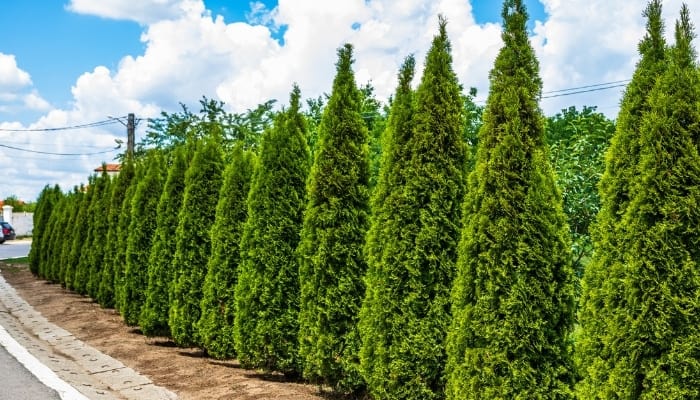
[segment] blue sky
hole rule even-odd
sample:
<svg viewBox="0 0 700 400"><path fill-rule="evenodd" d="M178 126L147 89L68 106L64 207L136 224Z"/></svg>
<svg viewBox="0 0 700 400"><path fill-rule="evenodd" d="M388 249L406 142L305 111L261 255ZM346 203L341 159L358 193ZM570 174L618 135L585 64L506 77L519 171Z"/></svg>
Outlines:
<svg viewBox="0 0 700 400"><path fill-rule="evenodd" d="M101 161L110 161L115 153L65 156L39 153L85 154L113 149L115 139L123 139L125 129L119 124L70 131L30 132L21 130L81 125L133 112L140 118L157 117L161 110L175 112L181 102L196 110L202 95L224 101L231 111L243 111L269 99L285 101L293 83L298 83L304 97L314 97L330 91L337 48L347 41L355 45L355 75L359 84L371 82L380 100L394 92L397 69L406 55L415 54L420 67L437 25L437 14L446 16L453 49L454 69L464 87L476 87L482 100L488 94L488 73L500 46L501 1L488 0L277 0L255 1L191 0L65 0L43 2L4 0L0 12L0 163L7 166L0 190L0 199L13 194L31 201L46 183L59 183L65 190L84 181ZM593 105L614 119L623 87L551 98L551 91L630 79L637 59L636 48L645 28L641 14L647 0L525 0L530 16L531 42L539 58L545 95L540 104L547 116L569 106ZM670 34L682 0L665 0L663 13ZM700 4L691 4L691 17L698 27ZM30 152L10 149L1 145L21 148ZM143 134L143 123L136 134Z"/></svg>

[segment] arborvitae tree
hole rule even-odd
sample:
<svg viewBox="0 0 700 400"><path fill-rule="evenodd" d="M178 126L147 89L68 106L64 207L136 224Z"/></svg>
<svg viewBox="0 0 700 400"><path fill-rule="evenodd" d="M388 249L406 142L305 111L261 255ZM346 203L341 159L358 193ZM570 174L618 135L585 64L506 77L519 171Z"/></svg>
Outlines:
<svg viewBox="0 0 700 400"><path fill-rule="evenodd" d="M211 240L210 231L215 219L216 206L222 181L223 162L218 136L214 133L210 133L211 136L200 143L185 176L185 189L183 203L179 214L176 235L176 248L173 264L175 271L170 291L169 325L172 337L177 345L184 346L202 345L200 339L194 326L201 316L200 304L203 296L203 284L207 269L207 264L211 251Z"/></svg>
<svg viewBox="0 0 700 400"><path fill-rule="evenodd" d="M113 280L114 284L114 304L116 309L120 310L125 307L126 295L126 258L129 229L132 218L133 199L139 183L143 178L146 171L146 166L142 159L134 161L134 176L125 192L121 208L117 230L117 246L114 253L113 264L112 269L114 276Z"/></svg>
<svg viewBox="0 0 700 400"><path fill-rule="evenodd" d="M299 344L304 377L327 384L344 391L353 390L361 386L358 355L360 342L357 327L358 314L364 291L363 276L367 268L362 251L369 218L369 163L368 134L360 113L360 97L352 69L352 46L347 44L338 50L337 74L334 80L332 92L324 111L319 130L319 138L308 182L307 193L308 202L305 213L299 249L300 261L299 280L301 284L301 297L299 319Z"/></svg>
<svg viewBox="0 0 700 400"><path fill-rule="evenodd" d="M73 239L77 229L68 229L63 232L64 236L61 247L60 256L60 265L58 275L58 283L59 281L63 287L67 287L66 276L70 276L72 270L70 261ZM75 226L75 221L76 221L83 194L81 187L75 186L72 192L68 196L68 205L67 203L69 217L65 226Z"/></svg>
<svg viewBox="0 0 700 400"><path fill-rule="evenodd" d="M176 229L178 225L178 214L181 208L185 185L185 174L188 162L188 146L180 145L171 153L172 160L168 168L168 175L161 195L158 201L156 227L148 261L148 279L144 302L139 319L139 325L143 333L147 336L170 336L170 329L168 325L169 299L169 290L173 277L173 266L172 262L176 248Z"/></svg>
<svg viewBox="0 0 700 400"><path fill-rule="evenodd" d="M145 292L147 288L149 259L151 247L156 228L157 208L163 185L164 165L162 156L158 150L152 150L145 161L144 166L147 170L142 180L138 182L131 204L131 217L127 240L124 294L124 306L119 310L127 325L137 325L145 299Z"/></svg>
<svg viewBox="0 0 700 400"><path fill-rule="evenodd" d="M612 321L624 322L626 310L622 284L625 267L621 258L627 245L620 240L626 227L622 220L629 205L633 183L637 179L640 148L639 139L642 116L649 111L648 97L658 77L665 72L667 47L664 37L661 0L651 0L643 13L647 19L646 34L639 45L640 60L631 81L628 85L622 100L615 133L606 156L606 168L599 185L601 208L591 230L594 254L583 275L579 315L580 328L576 334L576 359L578 372L583 379L577 384L577 393L580 398L594 398L595 394L607 387L604 383L610 379L609 375L621 354L614 354L609 346Z"/></svg>
<svg viewBox="0 0 700 400"><path fill-rule="evenodd" d="M86 212L84 225L81 225L86 232L82 243L80 249L79 261L76 267L75 276L73 283L73 290L82 295L87 295L87 288L89 280L91 267L90 262L90 254L92 250L92 244L94 236L95 216L102 195L103 185L101 178L95 174L89 178L89 185L87 189Z"/></svg>
<svg viewBox="0 0 700 400"><path fill-rule="evenodd" d="M238 270L238 280L235 291L235 304L234 337L238 358L244 365L279 371L289 374L299 374L300 366L298 350L299 268L295 253L298 246L306 199L306 181L310 165L310 155L307 143L307 128L303 117L300 113L300 90L295 86L290 98L290 108L276 117L274 127L267 131L262 140L260 158L255 171L248 200L248 218L244 226L240 247L240 264Z"/></svg>
<svg viewBox="0 0 700 400"><path fill-rule="evenodd" d="M404 125L396 128L396 147L402 146L406 149L392 149L395 158L389 165L387 184L389 198L381 204L377 223L385 226L376 228L376 237L370 238L367 251L372 253L372 274L367 275L368 295L362 314L363 352L363 370L372 394L379 399L437 399L443 396L443 368L445 361L445 338L449 322L449 296L456 263L466 165L466 152L462 135L463 101L456 75L452 69L451 47L446 30L446 21L440 17L439 30L427 55L422 80L415 94L413 117L411 121L409 99L397 111L397 122Z"/></svg>
<svg viewBox="0 0 700 400"><path fill-rule="evenodd" d="M123 162L118 176L116 177L111 190L108 224L108 228L106 240L100 280L97 296L97 301L103 307L112 309L115 305L115 283L114 279L115 275L115 262L119 245L120 232L119 231L119 220L127 217L122 215L122 207L126 193L135 175L135 169L131 157L127 157L127 159Z"/></svg>
<svg viewBox="0 0 700 400"><path fill-rule="evenodd" d="M247 200L256 159L252 152L244 151L240 144L232 151L231 160L224 172L222 188L216 210L215 222L211 230L212 252L208 262L207 273L205 278L201 306L202 314L197 327L204 348L210 356L219 359L231 358L235 355L234 338L234 317L235 313L234 292L237 280L239 260L239 246L245 221L247 217Z"/></svg>
<svg viewBox="0 0 700 400"><path fill-rule="evenodd" d="M45 279L55 283L59 281L59 275L61 263L61 257L62 245L66 238L65 232L70 214L70 210L69 206L70 198L66 195L62 195L56 204L51 219L53 220L51 229L50 238L51 257L48 264Z"/></svg>
<svg viewBox="0 0 700 400"><path fill-rule="evenodd" d="M79 208L75 221L75 226L80 228L73 234L69 265L65 272L66 288L80 293L83 286L81 268L80 264L83 252L83 247L88 235L89 227L89 208L94 190L94 183L93 185L94 176L90 176L88 187L80 187L85 192L81 197Z"/></svg>
<svg viewBox="0 0 700 400"><path fill-rule="evenodd" d="M544 132L544 120L538 104L542 84L537 60L528 40L526 25L528 16L522 0L505 0L503 8L503 46L490 73L490 91L484 114L475 169L470 175L464 205L464 219L457 271L452 294L452 321L447 342L448 362L446 368L448 399L564 399L573 397L574 376L570 345L570 337L574 319L574 280L566 219L562 209L562 197L555 184L555 175L549 161Z"/></svg>
<svg viewBox="0 0 700 400"><path fill-rule="evenodd" d="M58 185L51 187L47 185L44 187L37 200L37 207L34 214L32 235L33 237L33 244L30 250L29 257L30 270L35 274L39 274L39 270L43 262L47 261L46 249L48 248L48 244L45 245L43 238L44 232L47 228L53 209L59 198L60 190Z"/></svg>
<svg viewBox="0 0 700 400"><path fill-rule="evenodd" d="M92 216L91 239L88 255L88 265L89 267L87 279L86 291L89 296L96 299L98 293L105 250L108 228L109 206L111 195L111 178L107 173L103 165L102 175L98 179L99 191L97 196L94 200L89 211Z"/></svg>
<svg viewBox="0 0 700 400"><path fill-rule="evenodd" d="M700 200L700 107L700 74L692 42L694 35L687 6L683 5L675 33L675 44L668 53L665 72L659 76L648 98L648 110L642 114L638 145L640 157L637 176L630 181L630 198L615 242L620 245L621 261L611 266L615 284L620 286L614 292L605 294L605 300L619 294L623 301L604 304L610 309L598 314L609 319L601 323L606 329L603 336L590 341L600 340L605 344L602 355L582 367L591 374L580 387L580 398L669 399L700 399L700 289L700 251L698 247L700 219L696 206ZM600 305L588 302L589 308ZM600 291L609 289L606 284Z"/></svg>
<svg viewBox="0 0 700 400"><path fill-rule="evenodd" d="M387 350L390 343L400 338L392 336L391 327L393 325L382 310L392 304L391 300L395 294L391 289L388 273L394 268L398 271L402 266L398 261L400 256L408 253L404 245L400 251L396 238L401 237L401 232L408 227L404 224L413 222L412 211L403 200L404 174L411 165L411 152L407 145L413 133L414 95L411 85L415 71L415 59L411 56L406 59L399 74L399 81L390 111L388 124L382 139L383 150L377 185L372 196L372 218L365 248L368 269L365 280L367 284L366 292L360 313L359 329L363 343L360 355L362 373L370 388L383 388L389 380L390 355ZM400 315L393 310L385 310L390 319ZM391 243L397 250L392 254L384 247ZM380 390L371 389L374 394ZM393 261L390 257L397 257Z"/></svg>

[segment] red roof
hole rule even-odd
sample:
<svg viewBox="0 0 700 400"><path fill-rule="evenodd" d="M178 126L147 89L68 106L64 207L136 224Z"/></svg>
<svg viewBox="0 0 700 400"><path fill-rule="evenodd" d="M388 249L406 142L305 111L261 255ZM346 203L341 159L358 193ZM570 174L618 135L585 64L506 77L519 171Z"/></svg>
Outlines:
<svg viewBox="0 0 700 400"><path fill-rule="evenodd" d="M119 172L121 167L121 164L105 164L104 166L106 170L106 172ZM99 167L94 169L94 172L101 172L103 171L103 167L102 165Z"/></svg>

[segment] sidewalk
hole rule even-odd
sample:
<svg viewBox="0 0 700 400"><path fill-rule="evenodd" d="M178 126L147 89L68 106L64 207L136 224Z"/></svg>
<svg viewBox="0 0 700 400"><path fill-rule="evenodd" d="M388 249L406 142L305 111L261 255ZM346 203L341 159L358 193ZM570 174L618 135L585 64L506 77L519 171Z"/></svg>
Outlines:
<svg viewBox="0 0 700 400"><path fill-rule="evenodd" d="M12 286L0 274L0 325L21 345L33 356L50 369L59 377L90 399L169 400L178 398L173 392L153 384L151 380L111 357L102 353L74 337L71 333L51 323L20 297Z"/></svg>

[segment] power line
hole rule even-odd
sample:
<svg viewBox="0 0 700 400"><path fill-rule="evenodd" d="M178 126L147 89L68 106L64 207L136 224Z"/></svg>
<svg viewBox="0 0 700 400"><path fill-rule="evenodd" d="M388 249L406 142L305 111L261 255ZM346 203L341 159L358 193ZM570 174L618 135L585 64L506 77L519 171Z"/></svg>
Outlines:
<svg viewBox="0 0 700 400"><path fill-rule="evenodd" d="M618 85L614 85L603 87L594 88L585 90L581 90L570 92L562 93L546 96L542 96L542 99L545 99L565 96L583 93L592 92L627 86L626 84L616 84Z"/></svg>
<svg viewBox="0 0 700 400"><path fill-rule="evenodd" d="M38 154L52 155L61 156L87 156L103 154L110 153L120 148L120 146L112 149L98 152L88 153L62 153L46 152L40 151L21 148L2 144L0 144L0 147L6 148L19 151Z"/></svg>
<svg viewBox="0 0 700 400"><path fill-rule="evenodd" d="M543 92L544 95L555 93L574 91L582 89L586 89L591 88L611 85L616 84L627 83L631 81L631 79L625 79L621 80L603 83L594 84L583 86L556 90ZM618 86L613 86L616 87Z"/></svg>
<svg viewBox="0 0 700 400"><path fill-rule="evenodd" d="M104 120L90 123L69 126L49 128L20 129L0 128L0 131L9 132L46 132L55 131L72 130L81 129L92 128L115 124L115 123L120 122L116 119L108 119Z"/></svg>

